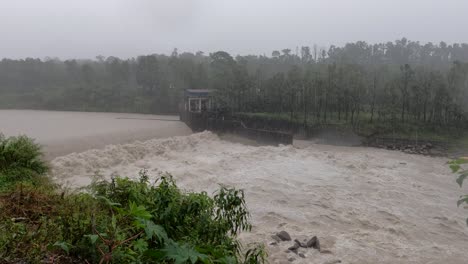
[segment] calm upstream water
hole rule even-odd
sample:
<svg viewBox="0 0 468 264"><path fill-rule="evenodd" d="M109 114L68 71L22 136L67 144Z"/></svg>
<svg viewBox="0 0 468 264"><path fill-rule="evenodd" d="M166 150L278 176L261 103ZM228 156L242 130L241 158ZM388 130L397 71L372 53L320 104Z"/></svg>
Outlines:
<svg viewBox="0 0 468 264"><path fill-rule="evenodd" d="M27 110L0 110L0 132L7 136L24 135L35 138L37 142L44 146L44 150L47 158L52 158L73 152L83 151L92 148L98 148L110 144L125 143L137 140L145 140L153 138L160 138L172 136L188 135L192 132L186 125L178 121L178 116L113 113L73 112L49 111Z"/></svg>

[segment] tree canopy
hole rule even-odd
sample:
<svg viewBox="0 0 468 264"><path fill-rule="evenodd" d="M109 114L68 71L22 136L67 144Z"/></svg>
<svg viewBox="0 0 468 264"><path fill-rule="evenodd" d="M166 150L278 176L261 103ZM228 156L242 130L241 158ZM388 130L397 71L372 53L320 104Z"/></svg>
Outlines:
<svg viewBox="0 0 468 264"><path fill-rule="evenodd" d="M94 60L24 59L18 60L6 59L0 60L0 107L64 110L160 113L176 113L183 89L212 89L217 91L218 102L237 112L257 112L287 115L291 119L326 123L332 120L345 120L352 123L365 115L372 123L376 120L402 123L415 121L435 125L455 125L466 119L468 91L468 44L427 43L423 44L403 38L394 42L371 44L361 41L347 44L341 47L332 45L327 49L316 46L297 48L295 54L290 48L272 52L271 56L260 55L232 56L223 50L206 55L202 52L192 53L175 51L170 55L153 54L127 59L99 56Z"/></svg>

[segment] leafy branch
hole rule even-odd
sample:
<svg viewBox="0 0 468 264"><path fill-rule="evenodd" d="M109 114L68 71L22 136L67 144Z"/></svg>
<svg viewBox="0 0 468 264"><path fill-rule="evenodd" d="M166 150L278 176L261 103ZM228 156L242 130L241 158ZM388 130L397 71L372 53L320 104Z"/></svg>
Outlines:
<svg viewBox="0 0 468 264"><path fill-rule="evenodd" d="M450 161L449 165L453 173L457 174L457 178L456 181L461 188L463 186L463 182L467 179L468 175L468 170L464 165L468 164L468 157L463 157L458 159ZM468 204L468 195L462 195L457 202L457 206L459 207L461 205L465 203ZM466 222L468 226L468 218Z"/></svg>

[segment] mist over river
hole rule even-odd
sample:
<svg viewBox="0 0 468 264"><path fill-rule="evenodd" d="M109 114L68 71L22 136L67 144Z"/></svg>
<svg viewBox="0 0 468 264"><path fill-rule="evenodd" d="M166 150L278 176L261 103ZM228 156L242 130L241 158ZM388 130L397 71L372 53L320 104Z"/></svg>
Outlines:
<svg viewBox="0 0 468 264"><path fill-rule="evenodd" d="M109 178L115 175L137 177L140 170L146 169L153 180L161 173L170 172L183 189L194 191L207 191L210 195L222 184L244 189L253 225L252 233L243 233L240 238L246 243L256 241L265 243L271 263L289 263L288 259L295 259L293 263L354 263L358 264L391 263L467 263L468 228L465 223L468 212L465 208L457 208L456 201L464 191L459 188L447 166L445 158L421 156L374 148L321 145L296 141L294 146L252 146L227 141L210 132L193 133L175 116L142 115L132 114L0 110L0 132L9 135L27 134L43 145L52 168L52 178L68 187L80 187L89 184L95 176ZM306 258L285 251L293 242L273 243L272 235L281 230L289 232L294 239L302 240L318 235L324 254L314 249L298 249Z"/></svg>

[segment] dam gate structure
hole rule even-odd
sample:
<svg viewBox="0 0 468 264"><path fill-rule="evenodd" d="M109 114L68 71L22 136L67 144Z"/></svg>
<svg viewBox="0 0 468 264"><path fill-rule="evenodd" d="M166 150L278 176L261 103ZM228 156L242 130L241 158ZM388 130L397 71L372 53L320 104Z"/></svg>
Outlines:
<svg viewBox="0 0 468 264"><path fill-rule="evenodd" d="M240 136L251 140L255 140L257 143L269 145L289 145L293 143L293 137L292 133L270 130L250 128L245 125L241 120L233 117L228 109L217 106L214 95L216 91L201 89L187 89L184 93L183 99L179 105L179 112L180 120L182 121L195 132L200 132L206 130L218 133L228 133Z"/></svg>

